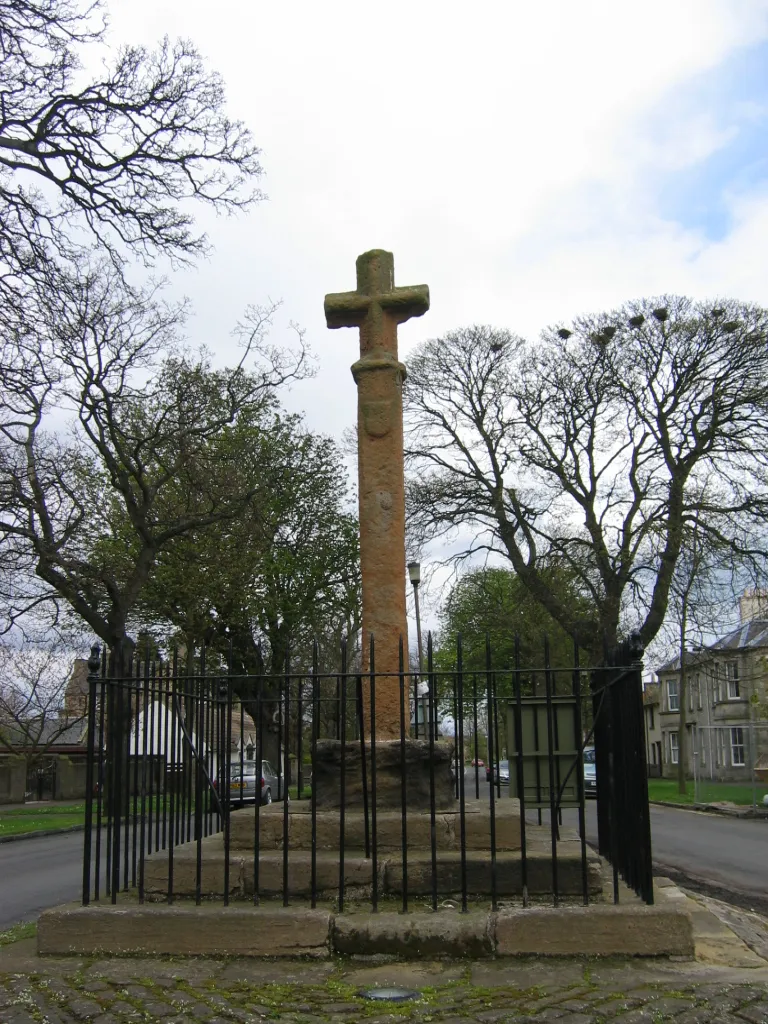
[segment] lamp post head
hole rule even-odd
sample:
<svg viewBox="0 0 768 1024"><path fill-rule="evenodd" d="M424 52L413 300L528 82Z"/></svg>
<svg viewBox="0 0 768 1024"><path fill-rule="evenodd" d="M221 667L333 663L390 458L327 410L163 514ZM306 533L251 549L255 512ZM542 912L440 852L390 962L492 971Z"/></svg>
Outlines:
<svg viewBox="0 0 768 1024"><path fill-rule="evenodd" d="M420 583L420 563L417 561L412 561L407 565L410 581L415 587Z"/></svg>

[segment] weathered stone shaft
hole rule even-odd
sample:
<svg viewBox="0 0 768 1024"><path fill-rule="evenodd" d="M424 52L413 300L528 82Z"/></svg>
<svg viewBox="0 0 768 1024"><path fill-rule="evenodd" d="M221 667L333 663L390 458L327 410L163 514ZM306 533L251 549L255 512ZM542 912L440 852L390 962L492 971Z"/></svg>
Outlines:
<svg viewBox="0 0 768 1024"><path fill-rule="evenodd" d="M358 454L360 537L363 613L363 668L369 670L369 637L373 634L375 642L376 704L376 738L396 738L400 733L399 643L402 636L406 669L408 654L406 607L405 518L402 388L407 368L398 360L397 325L412 317L422 315L429 307L428 287L395 288L393 255L382 250L371 250L357 258L357 291L327 295L324 302L328 327L358 326L360 330L360 359L351 367L358 389ZM364 688L367 717L370 721L367 682Z"/></svg>

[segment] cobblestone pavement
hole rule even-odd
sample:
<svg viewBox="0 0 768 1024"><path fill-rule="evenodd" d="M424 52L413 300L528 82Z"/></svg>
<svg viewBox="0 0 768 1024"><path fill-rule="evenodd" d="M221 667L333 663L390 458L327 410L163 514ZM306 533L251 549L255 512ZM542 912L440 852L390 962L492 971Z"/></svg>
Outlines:
<svg viewBox="0 0 768 1024"><path fill-rule="evenodd" d="M625 1024L673 1022L680 1024L768 1024L768 966L748 969L663 961L545 960L421 963L384 963L374 960L316 962L195 959L43 959L36 956L32 939L0 949L0 1023L5 1024L52 1024L162 1021L166 1024L280 1021L289 1022L366 1021L370 1024L411 1020L455 1024L470 1022L560 1022L564 1024L597 1024L615 1021ZM395 985L415 990L419 998L402 1003L368 1001L360 995L364 989Z"/></svg>

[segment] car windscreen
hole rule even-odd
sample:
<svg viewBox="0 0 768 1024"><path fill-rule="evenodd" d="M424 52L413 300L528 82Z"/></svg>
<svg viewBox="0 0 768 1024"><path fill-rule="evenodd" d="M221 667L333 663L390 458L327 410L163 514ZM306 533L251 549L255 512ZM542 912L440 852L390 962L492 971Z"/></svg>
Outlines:
<svg viewBox="0 0 768 1024"><path fill-rule="evenodd" d="M595 764L595 748L589 747L584 749L583 754L583 759L585 764Z"/></svg>
<svg viewBox="0 0 768 1024"><path fill-rule="evenodd" d="M255 763L246 763L242 767L242 771L239 763L230 764L230 773L231 777L240 777L241 775L248 776L256 776L256 767Z"/></svg>

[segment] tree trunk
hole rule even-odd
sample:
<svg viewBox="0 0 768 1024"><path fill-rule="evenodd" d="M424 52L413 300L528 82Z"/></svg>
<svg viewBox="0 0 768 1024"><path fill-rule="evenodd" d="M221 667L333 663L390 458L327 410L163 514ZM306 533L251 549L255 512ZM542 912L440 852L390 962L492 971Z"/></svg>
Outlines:
<svg viewBox="0 0 768 1024"><path fill-rule="evenodd" d="M677 777L679 795L686 795L686 757L687 753L686 732L686 696L687 692L686 663L686 645L688 594L684 593L682 600L680 626L680 678L678 699L679 703L678 752L678 768Z"/></svg>

